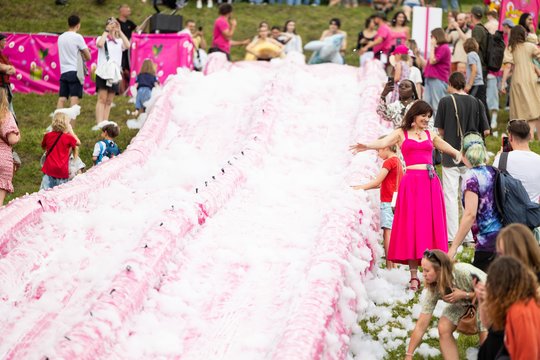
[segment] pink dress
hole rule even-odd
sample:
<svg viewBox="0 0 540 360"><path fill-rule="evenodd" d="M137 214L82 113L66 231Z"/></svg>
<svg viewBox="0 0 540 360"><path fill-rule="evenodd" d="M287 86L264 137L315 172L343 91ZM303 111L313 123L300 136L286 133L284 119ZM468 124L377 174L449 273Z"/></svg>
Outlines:
<svg viewBox="0 0 540 360"><path fill-rule="evenodd" d="M9 133L19 134L19 130L14 119L12 114L8 111L0 126L0 189L5 190L11 193L14 191L12 182L13 176L13 162L12 147L7 142L7 137Z"/></svg>
<svg viewBox="0 0 540 360"><path fill-rule="evenodd" d="M447 252L448 248L446 217L443 193L440 181L435 171L431 165L431 170L417 170L407 169L399 187L388 254L388 260L406 265L409 260L421 260L426 249L437 249ZM408 138L408 133L404 130L405 138L401 146L403 157L407 166L418 164L432 164L432 152L434 148L430 133L426 131L428 138L420 142Z"/></svg>

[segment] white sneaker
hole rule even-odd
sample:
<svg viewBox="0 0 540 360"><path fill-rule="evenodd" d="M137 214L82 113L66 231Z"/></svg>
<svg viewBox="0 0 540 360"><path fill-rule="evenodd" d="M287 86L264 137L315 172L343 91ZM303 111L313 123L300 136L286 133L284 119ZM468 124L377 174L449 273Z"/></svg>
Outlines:
<svg viewBox="0 0 540 360"><path fill-rule="evenodd" d="M208 6L208 8L212 8L213 6L213 1L212 0L208 0L207 8Z"/></svg>
<svg viewBox="0 0 540 360"><path fill-rule="evenodd" d="M199 9L203 8L202 7L202 0L197 0L196 4L196 8Z"/></svg>

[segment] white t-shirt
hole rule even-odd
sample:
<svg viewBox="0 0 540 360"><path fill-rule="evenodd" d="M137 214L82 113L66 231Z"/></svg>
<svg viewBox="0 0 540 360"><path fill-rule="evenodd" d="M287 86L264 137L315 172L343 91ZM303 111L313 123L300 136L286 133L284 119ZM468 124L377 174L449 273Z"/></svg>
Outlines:
<svg viewBox="0 0 540 360"><path fill-rule="evenodd" d="M540 156L532 151L514 150L508 153L507 171L515 178L521 181L531 200L536 203L540 202ZM497 155L492 166L498 167L500 155Z"/></svg>
<svg viewBox="0 0 540 360"><path fill-rule="evenodd" d="M113 40L107 38L107 46L110 59L115 62L120 67L122 63L122 53L124 49L122 39L118 38ZM98 57L97 66L107 61L105 53L105 46L98 48ZM98 42L101 36L97 38L96 42Z"/></svg>
<svg viewBox="0 0 540 360"><path fill-rule="evenodd" d="M85 49L88 49L83 37L79 34L73 31L66 31L58 37L58 50L59 54L60 64L61 73L65 73L71 71L77 71L77 56L80 56L79 52Z"/></svg>
<svg viewBox="0 0 540 360"><path fill-rule="evenodd" d="M422 78L420 70L416 67L411 65L408 79L414 83L414 84L418 84L418 83L422 84Z"/></svg>

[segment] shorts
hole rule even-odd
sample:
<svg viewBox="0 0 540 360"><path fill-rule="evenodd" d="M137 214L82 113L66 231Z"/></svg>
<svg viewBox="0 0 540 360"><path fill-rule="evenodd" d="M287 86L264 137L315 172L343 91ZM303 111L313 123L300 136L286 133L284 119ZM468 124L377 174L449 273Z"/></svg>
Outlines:
<svg viewBox="0 0 540 360"><path fill-rule="evenodd" d="M136 102L135 106L137 110L143 109L147 109L144 105L151 97L152 91L153 90L148 87L139 87L141 88L137 89Z"/></svg>
<svg viewBox="0 0 540 360"><path fill-rule="evenodd" d="M101 89L106 89L109 93L112 92L114 92L117 96L119 93L119 83L114 84L111 86L107 86L106 81L98 76L97 74L96 76L96 92Z"/></svg>
<svg viewBox="0 0 540 360"><path fill-rule="evenodd" d="M380 225L381 229L392 229L392 225L394 217L394 213L392 209L391 204L390 202L381 202L380 205Z"/></svg>
<svg viewBox="0 0 540 360"><path fill-rule="evenodd" d="M494 261L496 257L496 253L494 252L480 251L475 251L472 265L483 271L487 273L488 268L492 261Z"/></svg>
<svg viewBox="0 0 540 360"><path fill-rule="evenodd" d="M59 97L67 98L74 97L82 98L83 94L83 87L79 80L77 76L77 71L70 71L61 74L60 81Z"/></svg>
<svg viewBox="0 0 540 360"><path fill-rule="evenodd" d="M69 181L69 179L63 179L57 178L44 174L42 180L40 188L40 190L45 189L50 189L62 184L63 184Z"/></svg>

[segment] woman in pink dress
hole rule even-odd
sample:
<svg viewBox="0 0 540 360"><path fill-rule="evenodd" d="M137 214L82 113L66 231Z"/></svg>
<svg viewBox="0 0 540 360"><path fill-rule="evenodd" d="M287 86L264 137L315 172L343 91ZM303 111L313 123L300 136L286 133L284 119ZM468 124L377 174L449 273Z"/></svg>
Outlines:
<svg viewBox="0 0 540 360"><path fill-rule="evenodd" d="M388 254L388 260L397 263L408 264L411 272L410 289L414 291L418 290L420 282L417 276L417 270L425 249L437 249L447 252L448 246L445 207L441 184L432 163L432 153L434 148L452 156L457 162L461 161L461 153L443 140L437 133L428 130L429 119L434 111L426 101L419 100L414 103L404 116L401 126L384 138L367 144L357 143L349 148L355 154L362 151L385 148L396 144L400 146L406 166L406 172L399 187Z"/></svg>
<svg viewBox="0 0 540 360"><path fill-rule="evenodd" d="M13 178L14 167L12 150L12 146L18 142L20 138L19 131L14 118L9 109L8 99L6 90L4 88L0 88L0 206L2 206L7 192L13 192L12 178Z"/></svg>
<svg viewBox="0 0 540 360"><path fill-rule="evenodd" d="M391 28L390 26L392 40L391 44L392 46L391 50L395 49L398 45L406 45L407 40L410 38L410 30L408 26L407 27L408 21L406 16L403 11L398 11L394 16L391 21Z"/></svg>

